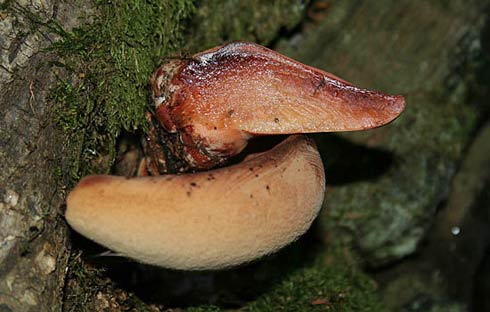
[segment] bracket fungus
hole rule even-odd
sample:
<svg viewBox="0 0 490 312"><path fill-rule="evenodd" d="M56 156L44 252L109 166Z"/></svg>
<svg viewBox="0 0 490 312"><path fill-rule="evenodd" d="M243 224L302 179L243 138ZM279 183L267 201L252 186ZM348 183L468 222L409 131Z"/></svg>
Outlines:
<svg viewBox="0 0 490 312"><path fill-rule="evenodd" d="M178 175L165 175L153 177L130 178L111 176L90 176L83 179L68 198L67 218L74 229L82 233L91 239L134 259L147 263L180 269L214 269L246 262L276 250L290 242L306 231L315 217L322 203L324 191L324 174L321 159L313 143L304 136L292 136L267 152L252 155L238 164L214 170Z"/></svg>
<svg viewBox="0 0 490 312"><path fill-rule="evenodd" d="M359 88L331 74L300 63L278 53L253 43L233 42L195 55L191 58L166 60L150 78L150 88L155 107L148 117L152 126L144 141L145 156L142 162L140 177L94 176L85 177L67 197L66 219L74 229L89 238L123 255L141 262L176 269L218 269L248 262L277 250L295 240L308 229L320 209L324 197L325 179L321 158L313 142L301 133L362 130L381 126L393 120L404 110L404 98ZM246 156L241 162L216 169L241 152L252 137L276 134L294 134L269 150ZM168 175L169 171L192 172Z"/></svg>

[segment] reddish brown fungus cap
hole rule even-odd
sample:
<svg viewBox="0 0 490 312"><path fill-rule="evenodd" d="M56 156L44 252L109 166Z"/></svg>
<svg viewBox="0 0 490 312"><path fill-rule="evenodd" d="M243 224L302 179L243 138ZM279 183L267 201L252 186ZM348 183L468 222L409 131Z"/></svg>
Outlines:
<svg viewBox="0 0 490 312"><path fill-rule="evenodd" d="M256 44L243 42L233 42L195 55L189 59L174 59L166 61L152 76L150 84L155 107L155 117L163 129L170 133L177 133L186 150L182 154L187 156L187 160L190 166L199 169L206 169L221 163L242 150L250 137L260 135L305 133L360 130L378 127L390 122L403 111L405 104L403 97L359 88L329 73L300 63L276 52Z"/></svg>

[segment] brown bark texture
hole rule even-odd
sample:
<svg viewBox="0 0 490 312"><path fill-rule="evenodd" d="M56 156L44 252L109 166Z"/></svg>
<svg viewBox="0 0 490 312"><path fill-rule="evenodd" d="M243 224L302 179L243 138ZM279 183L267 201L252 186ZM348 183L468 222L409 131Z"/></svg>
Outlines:
<svg viewBox="0 0 490 312"><path fill-rule="evenodd" d="M61 309L63 297L63 286L69 250L67 243L67 227L59 212L63 201L63 193L57 186L54 170L58 158L57 133L51 121L48 99L49 91L62 73L58 72L49 64L56 58L45 49L58 38L41 25L48 21L56 21L68 29L78 24L77 15L81 10L70 1L39 0L37 1L21 1L8 3L10 10L0 11L0 129L0 311L55 311Z"/></svg>

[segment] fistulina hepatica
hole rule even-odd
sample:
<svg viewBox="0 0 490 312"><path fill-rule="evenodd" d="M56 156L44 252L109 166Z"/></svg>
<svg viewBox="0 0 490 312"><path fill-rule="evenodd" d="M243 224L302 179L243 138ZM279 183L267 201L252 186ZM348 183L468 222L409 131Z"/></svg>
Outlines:
<svg viewBox="0 0 490 312"><path fill-rule="evenodd" d="M141 177L85 176L68 196L66 218L74 229L89 238L121 254L141 262L177 269L218 269L248 262L275 251L295 240L307 230L318 213L323 201L325 180L321 158L313 142L302 134L306 133L361 130L379 127L395 119L405 108L404 97L359 88L331 74L303 64L257 44L242 42L234 42L196 54L191 58L166 60L150 78L150 88L155 110L147 115L152 124L144 143L145 156L142 162ZM217 169L212 168L225 165L228 159L240 153L252 137L277 134L294 134L268 151L247 156L242 162ZM168 175L169 167L200 172Z"/></svg>

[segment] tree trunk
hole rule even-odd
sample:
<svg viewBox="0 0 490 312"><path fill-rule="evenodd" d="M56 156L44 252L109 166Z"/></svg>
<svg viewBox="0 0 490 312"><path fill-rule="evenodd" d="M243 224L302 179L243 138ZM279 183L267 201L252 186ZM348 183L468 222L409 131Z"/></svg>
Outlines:
<svg viewBox="0 0 490 312"><path fill-rule="evenodd" d="M56 58L45 50L57 37L46 28L41 26L44 22L55 20L67 29L77 25L82 3L78 1L41 0L32 2L5 3L8 9L0 11L0 95L0 115L2 120L0 124L0 311L52 311L60 310L63 302L63 288L69 251L67 240L67 227L61 214L64 192L58 188L55 173L55 169L60 158L59 148L54 142L59 142L58 133L53 126L48 100L49 91L57 81L57 75L63 75L49 63Z"/></svg>

